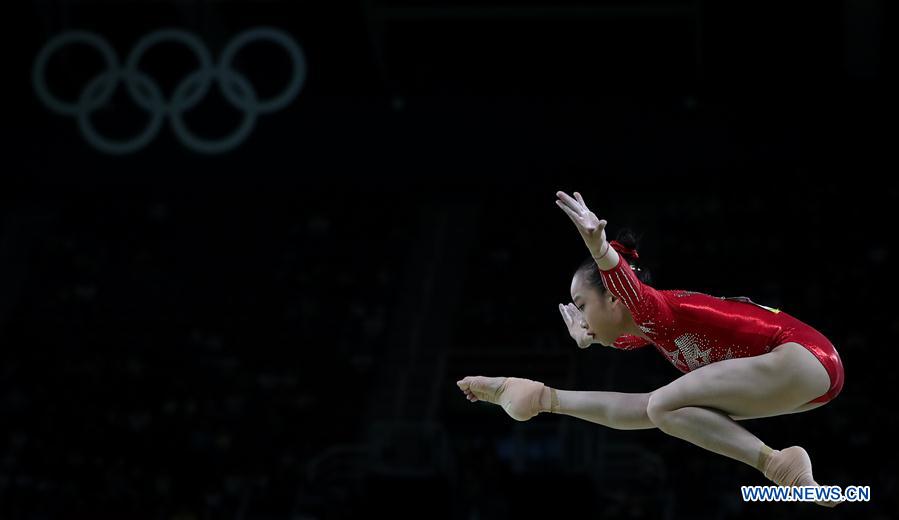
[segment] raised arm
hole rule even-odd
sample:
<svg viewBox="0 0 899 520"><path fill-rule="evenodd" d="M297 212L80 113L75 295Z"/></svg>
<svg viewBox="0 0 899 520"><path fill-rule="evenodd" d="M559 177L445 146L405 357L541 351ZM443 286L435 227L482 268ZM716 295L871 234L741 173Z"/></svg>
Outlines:
<svg viewBox="0 0 899 520"><path fill-rule="evenodd" d="M607 224L607 220L601 220L591 211L587 207L582 196L578 192L574 192L574 198L561 191L556 193L558 199L556 203L573 221L592 256L601 270L608 271L617 266L619 261L619 254L610 245L606 238L605 228Z"/></svg>
<svg viewBox="0 0 899 520"><path fill-rule="evenodd" d="M607 240L605 229L608 221L599 219L587 206L579 192L574 192L574 198L559 190L556 203L573 221L592 256L600 270L604 285L609 292L624 303L630 311L636 324L645 332L664 317L670 315L670 311L660 293L653 288L641 282L633 271L628 263Z"/></svg>

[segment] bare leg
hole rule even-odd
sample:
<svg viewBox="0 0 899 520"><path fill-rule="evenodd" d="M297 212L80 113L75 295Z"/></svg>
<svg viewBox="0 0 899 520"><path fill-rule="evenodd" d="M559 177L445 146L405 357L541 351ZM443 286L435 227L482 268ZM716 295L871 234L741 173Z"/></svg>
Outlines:
<svg viewBox="0 0 899 520"><path fill-rule="evenodd" d="M716 409L693 406L688 406L666 412L663 418L656 418L658 427L667 434L686 440L705 449L743 462L753 467L758 467L760 453L764 443L726 414Z"/></svg>
<svg viewBox="0 0 899 520"><path fill-rule="evenodd" d="M734 421L730 415L772 415L813 406L810 401L825 393L830 385L829 375L819 361L800 344L787 343L761 356L727 360L702 367L653 392L647 410L649 417L662 431L714 452L743 462L758 469L778 485L817 485L812 475L812 464L806 451L797 445L780 451L771 449L755 436ZM838 503L821 501L816 504L832 507Z"/></svg>
<svg viewBox="0 0 899 520"><path fill-rule="evenodd" d="M653 429L657 426L652 423L647 413L647 407L651 393L627 393L596 391L581 391L555 390L558 396L559 406L555 413L567 415L612 428L622 430Z"/></svg>
<svg viewBox="0 0 899 520"><path fill-rule="evenodd" d="M649 401L647 412L652 422L664 432L688 441L698 446L759 468L762 441L734 421L729 415L750 416L774 415L793 411L826 392L829 387L829 377L820 362L802 346L797 344L786 344L761 356L726 360L702 367L653 392Z"/></svg>
<svg viewBox="0 0 899 520"><path fill-rule="evenodd" d="M648 415L647 409L652 393L626 393L603 391L584 391L562 390L545 387L541 397L538 412L550 412L570 416L615 429L625 430L648 429L658 428ZM497 395L507 378L501 377L470 376L456 382L472 403L481 400L500 405ZM743 420L806 411L822 405L821 403L804 405L792 410L755 410L746 415L730 415L735 420ZM552 405L552 391L556 394L557 406ZM727 416L719 411L709 408L712 413Z"/></svg>
<svg viewBox="0 0 899 520"><path fill-rule="evenodd" d="M602 391L577 391L548 389L557 393L559 405L552 413L570 416L615 429L623 430L654 429L658 427L650 420L647 409L651 393L626 393ZM778 413L742 416L737 415L729 416L711 408L709 410L731 418L736 421L760 418L787 413L797 413L823 406L822 402L802 406L794 410ZM547 404L542 411L550 411Z"/></svg>

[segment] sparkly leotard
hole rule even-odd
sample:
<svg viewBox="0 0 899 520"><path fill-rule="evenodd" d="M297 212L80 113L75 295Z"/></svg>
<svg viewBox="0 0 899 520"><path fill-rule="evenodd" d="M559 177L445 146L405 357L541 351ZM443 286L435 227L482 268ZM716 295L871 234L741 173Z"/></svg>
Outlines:
<svg viewBox="0 0 899 520"><path fill-rule="evenodd" d="M823 365L830 377L831 384L828 392L810 402L826 402L834 398L842 389L844 377L842 362L834 346L819 331L782 311L759 305L746 298L721 298L688 291L659 291L641 282L623 256L619 255L619 265L608 271L600 271L606 288L626 305L640 329L651 341L628 334L617 339L613 347L628 350L652 344L678 369L684 373L721 360L761 355L784 343L795 342L809 350Z"/></svg>

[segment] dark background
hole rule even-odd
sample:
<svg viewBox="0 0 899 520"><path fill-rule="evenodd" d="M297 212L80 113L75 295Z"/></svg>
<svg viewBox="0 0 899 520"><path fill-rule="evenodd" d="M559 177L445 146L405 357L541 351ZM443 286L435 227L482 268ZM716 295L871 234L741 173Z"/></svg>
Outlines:
<svg viewBox="0 0 899 520"><path fill-rule="evenodd" d="M81 1L19 2L5 84L15 90L7 120L11 168L4 168L0 210L0 517L141 519L418 517L431 518L583 517L596 518L891 518L897 511L895 372L899 322L893 305L896 219L894 35L886 30L895 6L881 0L830 2L653 2L422 1L319 3L281 1ZM453 383L465 375L515 375L566 389L648 392L680 374L653 350L576 349L556 308L569 300L570 276L587 253L572 223L553 203L559 190L582 192L591 208L609 221L611 234L626 225L642 235L640 250L659 287L746 297L784 310L823 331L839 349L847 372L844 390L836 400L812 412L742 423L772 447L806 446L820 483L872 486L872 501L826 510L810 504L745 504L738 486L769 483L753 469L654 430L618 431L568 417L543 415L519 424L492 405L468 403ZM263 24L289 32L307 55L308 76L299 97L285 109L260 116L250 137L230 153L200 154L180 144L167 121L156 139L136 153L108 156L84 140L73 117L52 113L37 98L30 78L37 53L52 36L70 29L90 30L106 37L123 61L139 37L162 27L180 27L199 35L215 57L236 33ZM48 82L57 96L72 101L103 68L96 52L74 45L49 61ZM256 43L242 51L234 65L267 97L289 78L289 60L275 44ZM181 46L165 43L149 52L141 68L168 94L197 64ZM122 87L91 119L110 138L133 136L148 117ZM198 135L223 137L242 117L215 88L185 119Z"/></svg>

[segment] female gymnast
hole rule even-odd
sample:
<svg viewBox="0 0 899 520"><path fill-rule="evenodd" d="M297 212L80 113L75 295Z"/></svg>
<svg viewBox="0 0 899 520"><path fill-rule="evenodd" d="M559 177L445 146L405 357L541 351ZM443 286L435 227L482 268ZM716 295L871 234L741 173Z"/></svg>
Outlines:
<svg viewBox="0 0 899 520"><path fill-rule="evenodd" d="M799 445L775 451L735 421L809 411L837 397L843 386L843 367L835 347L816 329L781 311L758 305L745 298L724 299L689 291L659 291L640 279L643 270L629 264L640 259L634 245L606 240L606 220L600 220L586 205L582 196L575 191L573 198L560 190L556 203L576 225L592 257L574 273L570 290L573 304L558 306L573 339L583 349L594 343L626 350L652 345L684 374L668 384L648 393L556 390L540 382L522 378L469 376L456 383L471 402L482 401L501 405L514 420L525 421L542 412L564 414L617 429L659 429L668 434L757 468L765 477L782 486L816 486L808 453ZM831 507L837 502L816 502Z"/></svg>

